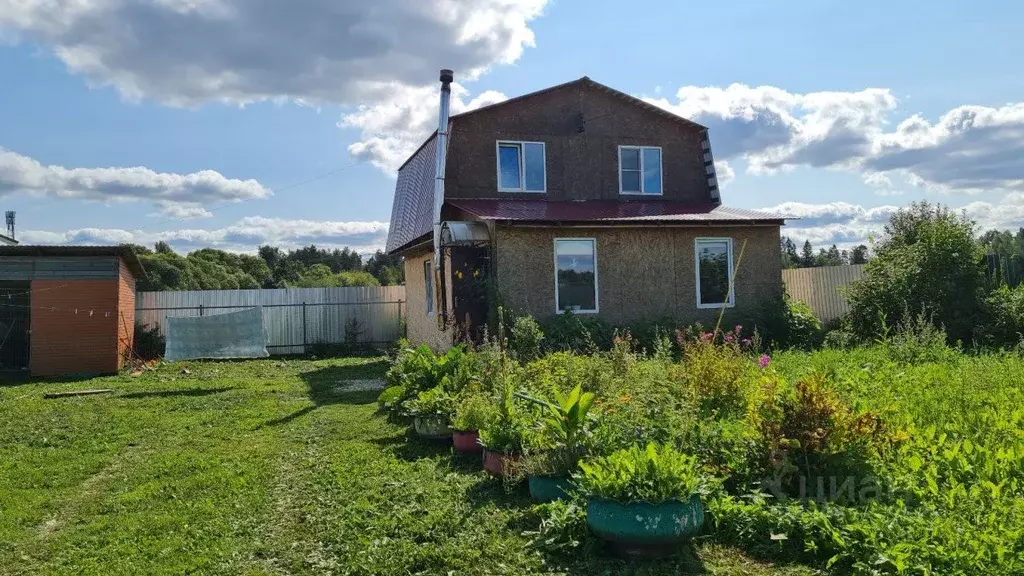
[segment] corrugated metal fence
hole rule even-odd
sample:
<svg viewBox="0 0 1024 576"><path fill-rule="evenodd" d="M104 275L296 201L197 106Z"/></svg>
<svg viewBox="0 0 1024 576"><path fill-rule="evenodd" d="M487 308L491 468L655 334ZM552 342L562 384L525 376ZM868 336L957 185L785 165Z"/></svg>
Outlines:
<svg viewBox="0 0 1024 576"><path fill-rule="evenodd" d="M381 287L306 288L292 289L138 292L136 302L136 321L150 327L158 326L163 330L164 319L170 316L198 316L231 312L262 305L264 323L268 336L268 347L273 354L303 354L307 345L317 343L341 343L345 341L346 328L354 317L358 322L358 341L362 343L388 343L396 341L401 336L401 319L404 312L405 286Z"/></svg>
<svg viewBox="0 0 1024 576"><path fill-rule="evenodd" d="M806 302L821 320L825 321L837 318L849 311L849 306L839 288L863 277L863 264L854 265L791 269L782 270L782 276L790 297Z"/></svg>

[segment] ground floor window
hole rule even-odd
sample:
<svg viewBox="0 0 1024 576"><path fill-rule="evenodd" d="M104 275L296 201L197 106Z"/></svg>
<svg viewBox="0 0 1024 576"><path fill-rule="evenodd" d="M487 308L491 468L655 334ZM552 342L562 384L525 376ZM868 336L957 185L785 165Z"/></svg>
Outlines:
<svg viewBox="0 0 1024 576"><path fill-rule="evenodd" d="M695 244L697 308L710 308L734 305L734 291L730 285L732 269L732 238L697 238Z"/></svg>
<svg viewBox="0 0 1024 576"><path fill-rule="evenodd" d="M433 314L433 287L432 264L429 259L424 262L424 278L425 292L426 312L427 316Z"/></svg>
<svg viewBox="0 0 1024 576"><path fill-rule="evenodd" d="M598 309L598 278L596 262L596 239L567 238L554 240L556 312L560 313L566 310L579 313L596 313Z"/></svg>

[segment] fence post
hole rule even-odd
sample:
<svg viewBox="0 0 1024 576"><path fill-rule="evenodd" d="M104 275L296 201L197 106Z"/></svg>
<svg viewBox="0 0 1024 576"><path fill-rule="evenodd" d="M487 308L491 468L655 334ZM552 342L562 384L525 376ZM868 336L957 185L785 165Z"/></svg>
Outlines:
<svg viewBox="0 0 1024 576"><path fill-rule="evenodd" d="M307 340L307 330L306 326L307 318L307 308L305 300L302 304L302 319L303 341L303 353L306 354Z"/></svg>
<svg viewBox="0 0 1024 576"><path fill-rule="evenodd" d="M201 303L199 306L199 314L201 318L204 314L204 307Z"/></svg>

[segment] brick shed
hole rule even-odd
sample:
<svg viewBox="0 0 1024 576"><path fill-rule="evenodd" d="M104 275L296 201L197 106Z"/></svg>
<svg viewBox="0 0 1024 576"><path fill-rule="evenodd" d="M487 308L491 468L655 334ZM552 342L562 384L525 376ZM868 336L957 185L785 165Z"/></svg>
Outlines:
<svg viewBox="0 0 1024 576"><path fill-rule="evenodd" d="M0 246L0 374L29 371L32 376L45 376L116 373L128 355L134 338L136 278L145 273L133 251L119 247L55 246Z"/></svg>

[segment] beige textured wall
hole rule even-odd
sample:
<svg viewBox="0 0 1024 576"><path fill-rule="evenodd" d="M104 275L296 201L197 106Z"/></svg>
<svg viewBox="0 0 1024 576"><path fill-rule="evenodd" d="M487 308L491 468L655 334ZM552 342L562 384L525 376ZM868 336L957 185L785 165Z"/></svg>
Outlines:
<svg viewBox="0 0 1024 576"><path fill-rule="evenodd" d="M747 244L736 278L734 307L727 312L728 316L742 318L756 309L766 299L782 293L779 226L747 227L686 228L676 227L626 228L549 228L499 227L496 232L496 268L499 294L504 305L513 309L526 311L541 319L555 313L554 265L553 244L555 238L596 238L597 253L599 316L609 322L626 323L640 319L668 316L687 322L713 322L719 310L697 309L696 304L695 239L699 237L727 237L733 239L733 261L736 266L745 239Z"/></svg>
<svg viewBox="0 0 1024 576"><path fill-rule="evenodd" d="M406 302L407 309L406 314L408 337L409 341L414 345L426 344L436 350L444 350L452 345L452 337L449 330L442 330L438 327L437 318L438 307L435 300L434 314L427 316L426 309L424 270L424 262L432 258L432 253L426 252L413 255L405 254Z"/></svg>

